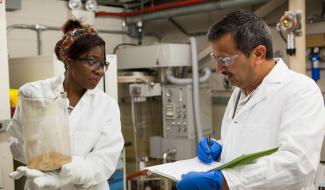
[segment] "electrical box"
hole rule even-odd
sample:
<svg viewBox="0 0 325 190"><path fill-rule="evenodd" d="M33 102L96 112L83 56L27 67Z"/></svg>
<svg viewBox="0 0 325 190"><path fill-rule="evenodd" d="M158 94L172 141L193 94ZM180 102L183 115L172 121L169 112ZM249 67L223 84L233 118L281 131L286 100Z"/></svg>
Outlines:
<svg viewBox="0 0 325 190"><path fill-rule="evenodd" d="M22 6L22 0L6 0L6 9L7 11L11 11L20 10Z"/></svg>
<svg viewBox="0 0 325 190"><path fill-rule="evenodd" d="M117 52L118 70L126 69L134 69L153 68L170 67L174 67L191 66L191 59L190 48L189 44L155 44L157 45L152 45L131 47L118 49Z"/></svg>

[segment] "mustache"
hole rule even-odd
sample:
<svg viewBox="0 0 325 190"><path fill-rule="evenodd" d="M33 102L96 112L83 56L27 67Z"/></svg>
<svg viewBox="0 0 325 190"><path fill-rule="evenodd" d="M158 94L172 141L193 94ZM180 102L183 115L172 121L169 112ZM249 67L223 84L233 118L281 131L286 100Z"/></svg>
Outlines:
<svg viewBox="0 0 325 190"><path fill-rule="evenodd" d="M222 71L222 74L228 76L233 74L227 71Z"/></svg>

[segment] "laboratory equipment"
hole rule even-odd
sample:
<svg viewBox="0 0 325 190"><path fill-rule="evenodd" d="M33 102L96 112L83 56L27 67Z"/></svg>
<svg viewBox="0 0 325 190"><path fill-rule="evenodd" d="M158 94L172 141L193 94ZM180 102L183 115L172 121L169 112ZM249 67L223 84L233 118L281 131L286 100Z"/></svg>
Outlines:
<svg viewBox="0 0 325 190"><path fill-rule="evenodd" d="M174 160L193 158L196 154L196 147L198 130L195 123L193 99L193 86L191 76L192 61L193 57L191 52L192 48L189 44L156 44L117 49L119 92L119 103L122 114L121 117L123 134L126 141L130 141L132 146L126 148L126 162L127 174L140 170L144 167L161 163L165 163ZM209 85L202 83L209 78L210 69L204 68L202 77L200 77L201 84L199 88L200 115L202 119L202 128L200 133L204 135L211 133L212 127L212 102ZM150 177L148 178L140 177L128 183L130 189L142 189L144 188L159 189L170 187L164 180Z"/></svg>
<svg viewBox="0 0 325 190"><path fill-rule="evenodd" d="M301 12L299 11L286 11L284 15L282 16L277 24L277 29L280 33L281 37L283 37L282 31L286 33L287 34L287 38L285 40L287 44L287 54L291 56L295 55L296 53L295 40L295 36L300 36L301 34Z"/></svg>
<svg viewBox="0 0 325 190"><path fill-rule="evenodd" d="M319 65L321 56L320 58L319 48L317 47L315 47L311 49L311 52L309 56L309 59L311 63L311 69L312 79L316 81L317 82L320 78L320 70Z"/></svg>
<svg viewBox="0 0 325 190"><path fill-rule="evenodd" d="M183 85L165 85L162 90L163 128L163 135L159 137L155 136L150 139L150 156L153 158L162 159L165 152L171 149L175 148L176 152L171 155L171 160L179 160L193 158L196 154L196 146L197 146L195 126L192 99L192 85L188 84ZM205 136L211 133L212 123L212 100L209 93L210 88L206 85L202 85L200 89L200 112L202 120L202 124L203 128L202 131Z"/></svg>

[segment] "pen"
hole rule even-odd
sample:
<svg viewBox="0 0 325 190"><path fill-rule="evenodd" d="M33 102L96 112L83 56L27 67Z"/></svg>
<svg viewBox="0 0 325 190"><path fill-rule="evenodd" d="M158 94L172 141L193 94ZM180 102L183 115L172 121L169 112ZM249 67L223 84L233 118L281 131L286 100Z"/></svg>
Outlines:
<svg viewBox="0 0 325 190"><path fill-rule="evenodd" d="M208 146L211 147L211 135L209 133L208 138ZM211 148L210 151L208 155L209 158L211 158Z"/></svg>
<svg viewBox="0 0 325 190"><path fill-rule="evenodd" d="M211 146L211 135L209 133L208 138L208 144L210 148Z"/></svg>

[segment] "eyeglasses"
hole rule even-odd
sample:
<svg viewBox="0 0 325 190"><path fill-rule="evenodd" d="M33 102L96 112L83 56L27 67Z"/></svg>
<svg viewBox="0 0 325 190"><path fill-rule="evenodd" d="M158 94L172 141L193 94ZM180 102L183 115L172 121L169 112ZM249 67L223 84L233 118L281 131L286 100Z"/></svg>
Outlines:
<svg viewBox="0 0 325 190"><path fill-rule="evenodd" d="M226 67L231 65L238 59L239 55L229 56L216 56L212 54L214 53L211 53L210 56L212 59L217 61L217 63L222 65Z"/></svg>
<svg viewBox="0 0 325 190"><path fill-rule="evenodd" d="M106 72L109 66L109 62L105 62L97 61L96 59L92 58L78 58L75 60L86 61L86 64L91 67L92 70L96 70L100 68L103 69L104 72Z"/></svg>

